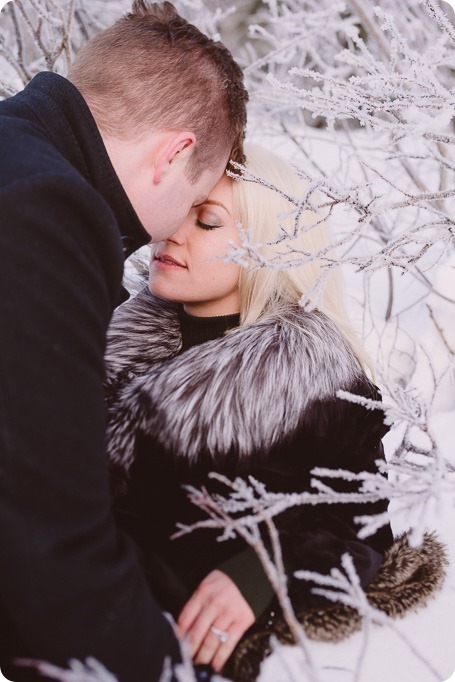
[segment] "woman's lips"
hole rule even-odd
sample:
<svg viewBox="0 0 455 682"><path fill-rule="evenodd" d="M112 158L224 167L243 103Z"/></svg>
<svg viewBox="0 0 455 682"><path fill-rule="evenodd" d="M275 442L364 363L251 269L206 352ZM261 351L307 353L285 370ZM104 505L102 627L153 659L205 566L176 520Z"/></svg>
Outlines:
<svg viewBox="0 0 455 682"><path fill-rule="evenodd" d="M155 254L155 261L158 267L167 269L168 268L182 268L186 269L186 266L170 256L166 254Z"/></svg>

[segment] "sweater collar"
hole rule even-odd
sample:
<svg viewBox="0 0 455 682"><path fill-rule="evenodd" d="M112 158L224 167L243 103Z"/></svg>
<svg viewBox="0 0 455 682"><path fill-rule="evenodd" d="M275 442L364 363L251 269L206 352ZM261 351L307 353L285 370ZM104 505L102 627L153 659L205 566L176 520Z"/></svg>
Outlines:
<svg viewBox="0 0 455 682"><path fill-rule="evenodd" d="M43 72L34 77L23 92L27 104L39 119L49 138L62 154L87 180L104 198L111 208L117 220L123 245L123 249L126 257L142 246L150 241L150 237L140 221L122 186L109 157L99 130L90 110L81 94L73 84L65 78L55 73ZM22 92L17 96L21 98Z"/></svg>
<svg viewBox="0 0 455 682"><path fill-rule="evenodd" d="M179 311L180 324L182 339L182 346L181 351L185 351L193 346L222 337L229 330L238 327L240 323L240 313L228 315L205 317L197 317L186 313L182 307Z"/></svg>

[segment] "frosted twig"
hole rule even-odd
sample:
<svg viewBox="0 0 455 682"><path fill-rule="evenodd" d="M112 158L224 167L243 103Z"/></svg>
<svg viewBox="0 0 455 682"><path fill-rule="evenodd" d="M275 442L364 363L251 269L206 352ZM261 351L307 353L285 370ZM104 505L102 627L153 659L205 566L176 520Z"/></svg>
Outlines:
<svg viewBox="0 0 455 682"><path fill-rule="evenodd" d="M16 665L35 669L42 676L62 682L117 682L117 678L112 675L102 664L93 657L89 657L83 662L74 659L69 662L69 669L64 669L59 667L42 661L38 661L30 659L17 659Z"/></svg>
<svg viewBox="0 0 455 682"><path fill-rule="evenodd" d="M438 3L433 0L422 0L425 7L429 13L431 15L435 18L438 24L442 29L449 36L451 40L455 42L455 30L453 26L450 22Z"/></svg>

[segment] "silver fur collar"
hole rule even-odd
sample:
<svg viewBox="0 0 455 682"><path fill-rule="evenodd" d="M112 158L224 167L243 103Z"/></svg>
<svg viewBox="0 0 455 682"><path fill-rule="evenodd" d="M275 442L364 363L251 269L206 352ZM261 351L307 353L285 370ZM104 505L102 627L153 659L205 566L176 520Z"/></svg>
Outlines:
<svg viewBox="0 0 455 682"><path fill-rule="evenodd" d="M194 347L177 356L181 346L177 306L160 300L144 290L116 311L109 331L106 358L108 385L114 385L119 375L127 378L115 401L108 430L108 451L112 460L128 469L134 460L135 438L138 432L149 434L176 456L196 460L203 450L215 459L232 452L242 457L265 451L296 429L306 409L315 401L334 396L338 388L348 390L362 373L352 352L333 323L319 312L308 313L295 306L283 316L264 318L252 325L241 327L216 340Z"/></svg>

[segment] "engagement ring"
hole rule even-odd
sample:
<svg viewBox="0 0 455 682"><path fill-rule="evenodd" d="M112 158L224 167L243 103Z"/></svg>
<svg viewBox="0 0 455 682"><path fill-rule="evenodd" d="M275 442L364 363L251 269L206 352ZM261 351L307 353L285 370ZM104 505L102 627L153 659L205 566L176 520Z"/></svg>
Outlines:
<svg viewBox="0 0 455 682"><path fill-rule="evenodd" d="M214 626L210 626L210 630L215 636L219 638L222 644L226 643L229 638L229 633L221 630Z"/></svg>

